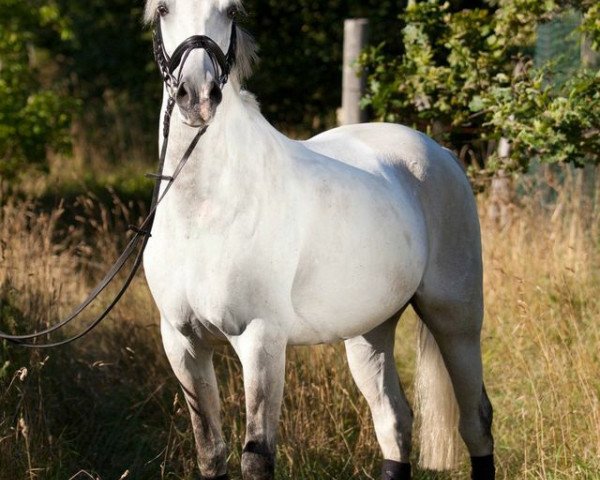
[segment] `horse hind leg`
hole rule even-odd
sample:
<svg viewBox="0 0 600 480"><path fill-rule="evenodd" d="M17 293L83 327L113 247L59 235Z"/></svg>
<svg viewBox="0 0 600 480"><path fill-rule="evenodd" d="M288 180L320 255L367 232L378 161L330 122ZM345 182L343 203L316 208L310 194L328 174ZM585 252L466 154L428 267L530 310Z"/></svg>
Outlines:
<svg viewBox="0 0 600 480"><path fill-rule="evenodd" d="M196 337L186 337L169 323L164 317L161 321L161 331L163 343L168 359L183 391L190 413L196 445L198 464L202 480L227 480L227 449L222 435L220 413L220 403L216 378L212 361L213 349Z"/></svg>
<svg viewBox="0 0 600 480"><path fill-rule="evenodd" d="M409 459L411 449L412 413L400 384L396 369L393 352L397 319L391 319L364 335L346 340L345 344L349 366L357 386L368 402L372 415L376 433L384 458L382 469L382 480L410 480L411 474Z"/></svg>
<svg viewBox="0 0 600 480"><path fill-rule="evenodd" d="M458 430L470 453L473 480L493 480L495 476L493 453L493 439L491 431L492 409L483 384L480 338L483 311L481 302L447 301L442 302L421 292L414 297L413 306L424 323L420 337L419 357L416 387L422 415L421 440L421 463L424 468L441 469L452 468L455 458L452 447L440 445L440 420L444 413L433 409L446 410L446 418L452 417L452 406L457 404L459 413ZM456 403L448 401L453 391ZM444 389L444 384L451 385L450 391ZM452 443L451 434L446 437ZM477 295L470 298L481 298Z"/></svg>

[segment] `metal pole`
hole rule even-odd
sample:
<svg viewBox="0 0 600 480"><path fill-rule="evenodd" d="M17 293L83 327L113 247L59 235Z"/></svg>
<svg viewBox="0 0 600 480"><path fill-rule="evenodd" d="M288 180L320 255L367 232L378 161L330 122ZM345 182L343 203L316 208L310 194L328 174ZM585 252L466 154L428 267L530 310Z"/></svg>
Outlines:
<svg viewBox="0 0 600 480"><path fill-rule="evenodd" d="M343 125L363 122L367 120L366 113L360 107L360 99L364 95L366 84L366 79L364 75L361 76L356 66L359 54L366 46L368 39L368 19L347 19L344 23L344 42L343 65L342 106L339 117L339 123Z"/></svg>

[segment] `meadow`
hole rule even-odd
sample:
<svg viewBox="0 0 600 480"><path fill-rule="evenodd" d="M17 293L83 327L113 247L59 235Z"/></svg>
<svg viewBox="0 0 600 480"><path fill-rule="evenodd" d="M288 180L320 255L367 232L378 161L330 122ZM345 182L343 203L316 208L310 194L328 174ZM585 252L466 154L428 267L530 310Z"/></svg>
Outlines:
<svg viewBox="0 0 600 480"><path fill-rule="evenodd" d="M561 181L520 182L505 225L499 225L488 216L488 200L483 193L479 198L484 248L486 312L482 342L487 389L495 409L494 424L499 479L596 480L600 478L600 179L594 170L565 172ZM72 345L52 350L26 350L0 342L0 480L67 479L197 479L193 439L185 405L162 350L158 326L158 314L141 273L137 279L111 316L94 332ZM69 204L28 199L27 195L2 197L0 225L0 330L22 332L52 324L80 300L107 269L125 241L127 223L136 223L143 206L109 192L101 201L95 195L78 196ZM276 478L310 480L378 479L380 456L367 406L349 375L342 345L289 349ZM244 397L238 361L230 349L223 347L216 356L225 432L229 443L231 478L239 479L239 461L244 428ZM403 316L396 333L398 371L411 400L417 321L412 310ZM466 451L460 471L441 474L416 470L415 480L469 479Z"/></svg>

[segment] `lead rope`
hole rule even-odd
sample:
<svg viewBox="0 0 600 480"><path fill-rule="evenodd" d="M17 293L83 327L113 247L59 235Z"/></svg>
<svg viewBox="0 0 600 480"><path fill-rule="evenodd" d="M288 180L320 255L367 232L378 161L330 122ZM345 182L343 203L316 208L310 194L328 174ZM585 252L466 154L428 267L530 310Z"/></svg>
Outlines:
<svg viewBox="0 0 600 480"><path fill-rule="evenodd" d="M139 227L129 226L135 233L124 250L109 271L99 283L88 295L85 300L72 311L64 320L53 326L35 333L23 335L10 335L0 331L0 338L27 348L50 348L64 345L72 342L82 337L94 329L110 312L116 305L130 285L142 262L143 253L147 245L158 205L164 198L188 160L196 146L201 136L205 133L207 125L198 131L171 176L163 176L163 172L168 143L168 136L170 120L175 101L170 97L165 111L163 135L163 143L159 159L158 174L149 174L150 177L156 179L150 211ZM126 278L111 302L104 309L83 331L67 339L61 341L41 344L28 342L28 340L32 340L59 330L78 317L113 280L122 269L127 261L134 253L141 240L141 247L135 257L134 263ZM160 195L160 184L164 180L169 181Z"/></svg>
<svg viewBox="0 0 600 480"><path fill-rule="evenodd" d="M91 331L106 317L119 301L133 280L142 262L143 254L149 240L157 208L184 167L200 139L209 126L204 126L195 135L171 176L162 175L167 151L171 118L175 103L173 96L178 85L184 63L192 49L201 48L206 50L214 65L221 67L220 86L221 90L228 79L228 74L235 60L236 27L233 23L229 49L225 56L213 39L203 36L194 36L184 41L175 51L173 60L169 58L164 48L159 20L154 35L154 53L169 95L163 120L163 141L158 164L158 172L146 175L155 180L150 211L139 227L130 225L129 229L133 231L134 235L111 268L103 278L81 303L64 319L53 326L34 333L22 335L11 335L0 331L0 340L5 340L26 348L50 348L65 345L82 337ZM128 259L133 255L141 240L141 247L135 257L134 263L125 280L112 300L96 318L80 333L61 341L46 343L33 343L28 341L48 335L64 327L80 315L106 288L123 268ZM168 182L161 195L160 190L162 180ZM180 66L179 76L175 78L172 72Z"/></svg>

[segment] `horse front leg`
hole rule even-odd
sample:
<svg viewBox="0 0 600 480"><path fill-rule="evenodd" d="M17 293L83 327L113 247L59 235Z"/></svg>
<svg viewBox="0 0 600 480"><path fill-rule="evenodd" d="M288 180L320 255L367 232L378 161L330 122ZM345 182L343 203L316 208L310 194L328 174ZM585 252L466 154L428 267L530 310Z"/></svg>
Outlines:
<svg viewBox="0 0 600 480"><path fill-rule="evenodd" d="M164 348L172 368L180 384L189 409L196 445L198 464L202 480L227 480L227 450L222 434L220 414L220 403L217 384L212 360L213 354L213 348L202 339L195 336L185 336L166 319L161 318L161 332Z"/></svg>
<svg viewBox="0 0 600 480"><path fill-rule="evenodd" d="M241 335L230 340L242 364L247 415L246 434L242 457L242 474L244 480L274 480L274 472L277 434L284 384L286 339L264 320L253 320Z"/></svg>

